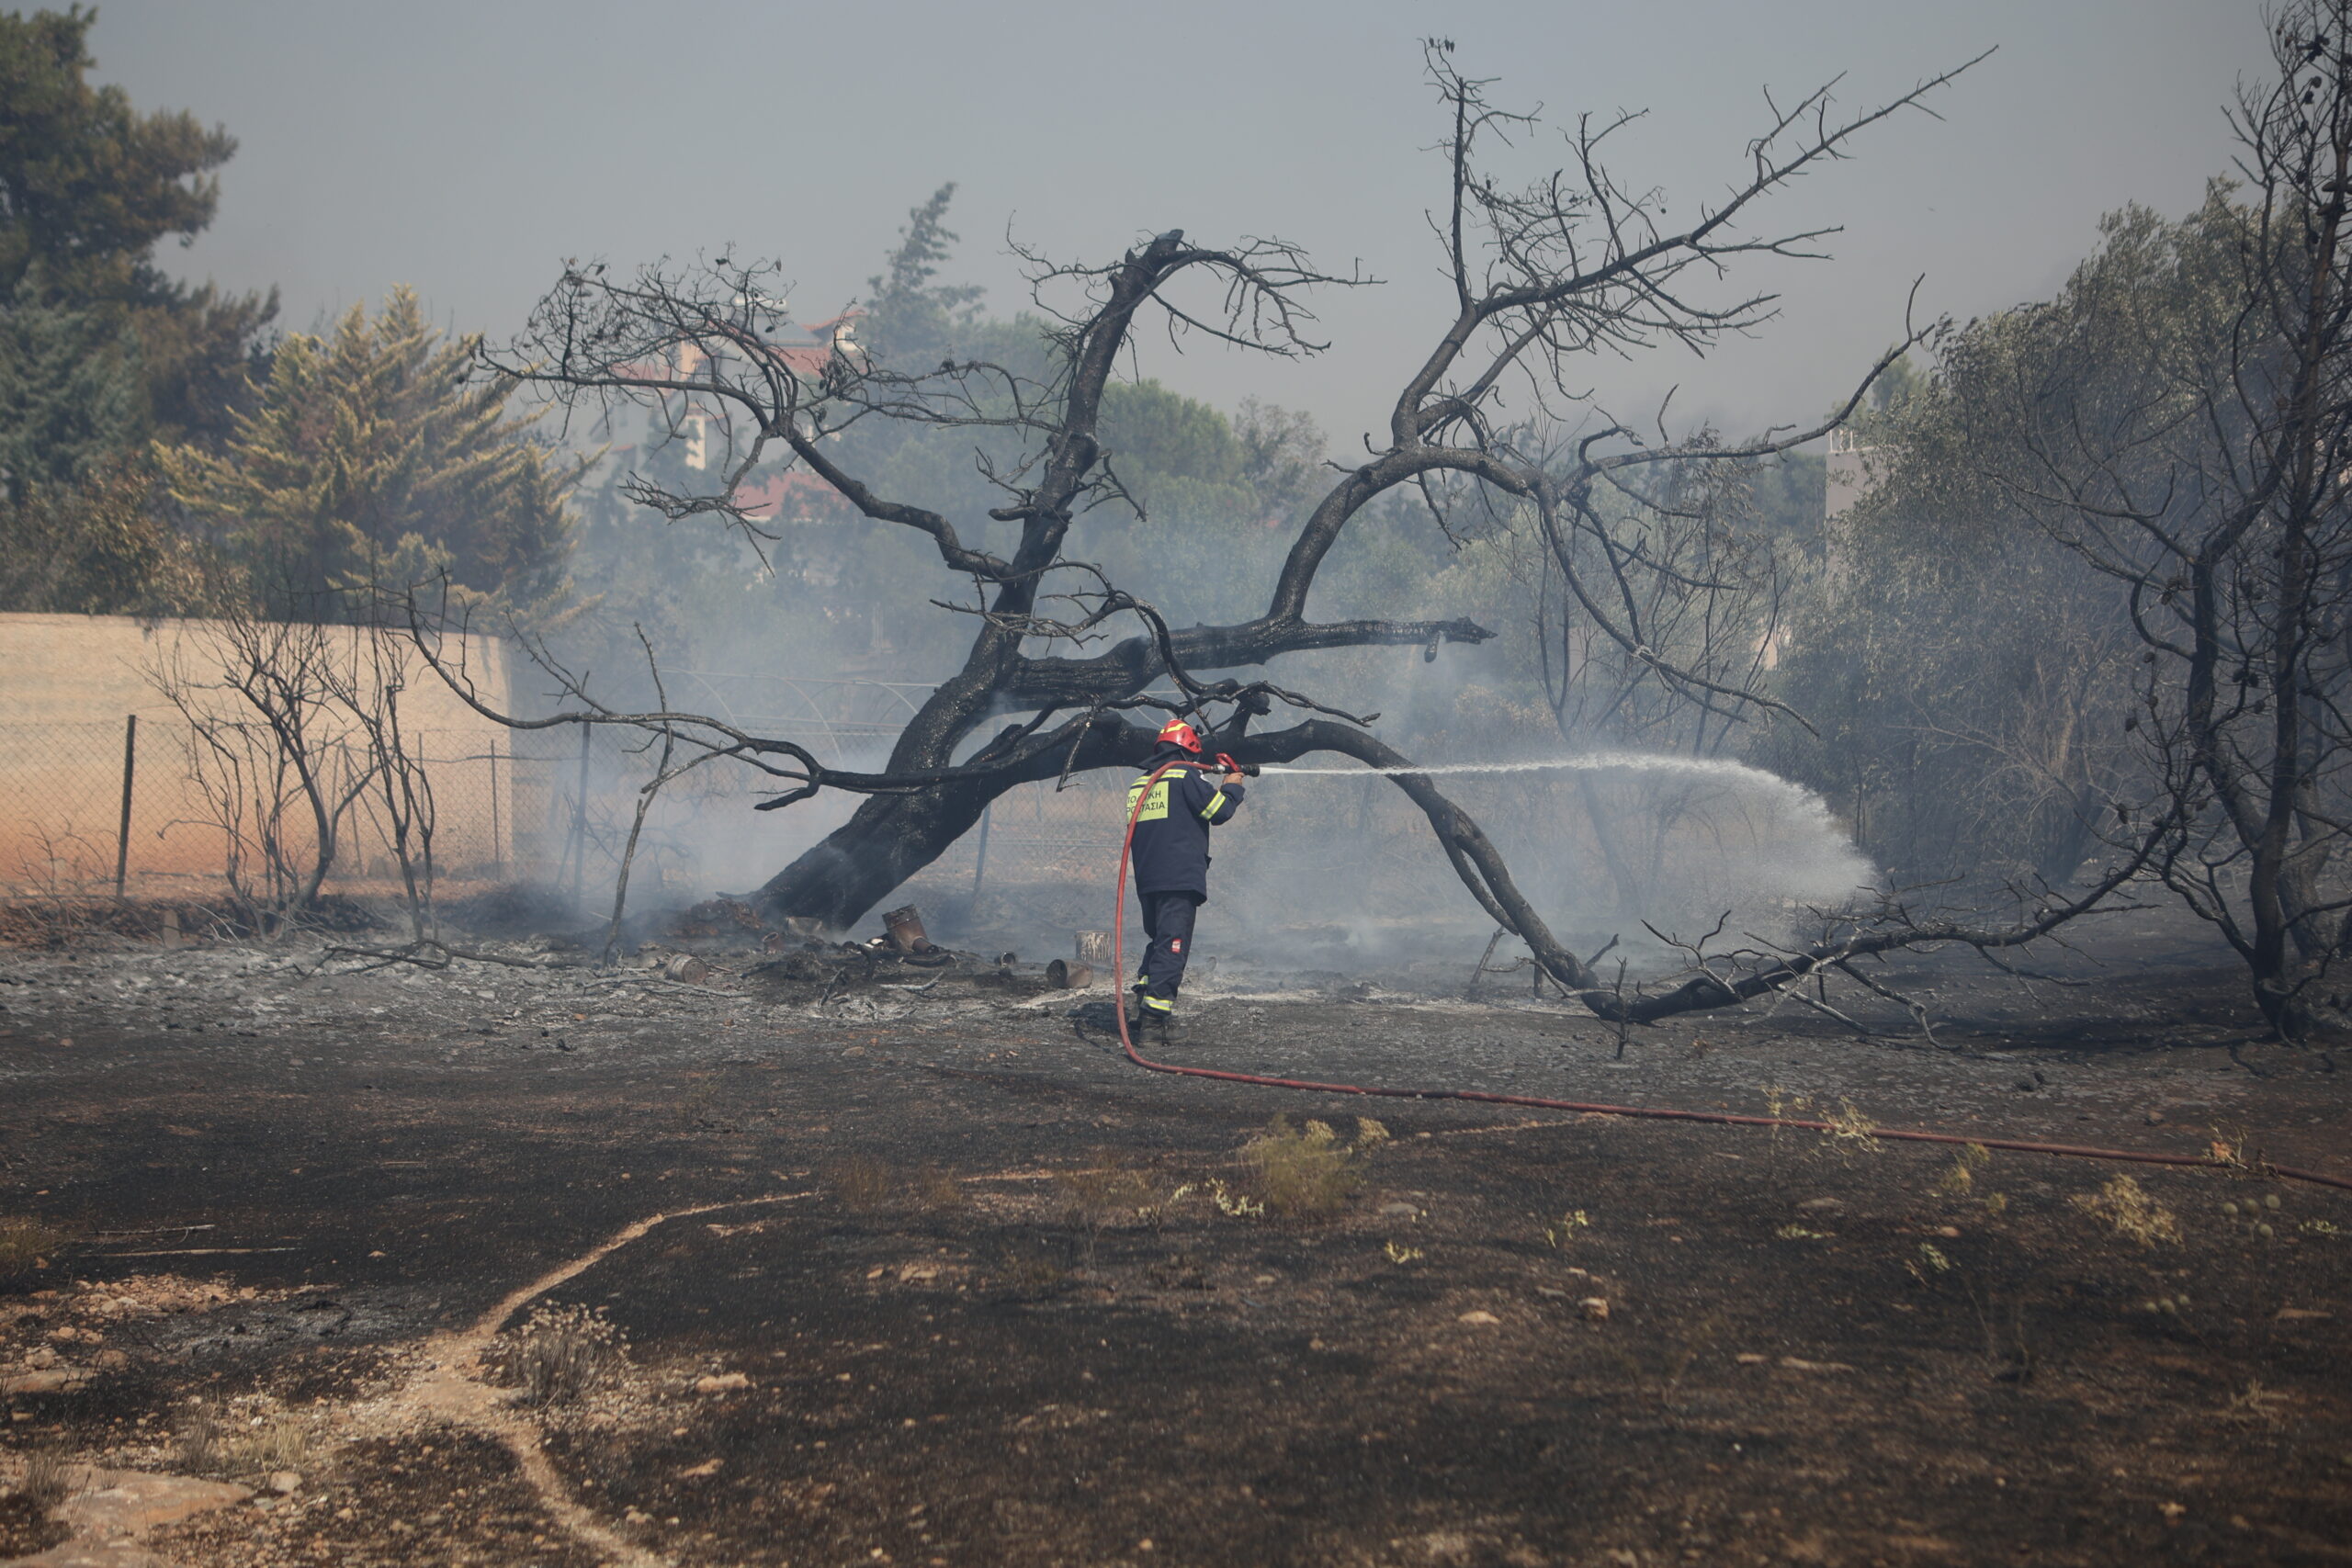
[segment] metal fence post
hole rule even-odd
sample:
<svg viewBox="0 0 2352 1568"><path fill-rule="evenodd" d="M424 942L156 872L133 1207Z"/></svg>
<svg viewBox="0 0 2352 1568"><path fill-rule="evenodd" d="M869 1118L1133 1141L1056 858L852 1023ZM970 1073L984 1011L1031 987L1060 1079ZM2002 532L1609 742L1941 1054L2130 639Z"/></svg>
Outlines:
<svg viewBox="0 0 2352 1568"><path fill-rule="evenodd" d="M134 784L137 716L135 713L127 716L122 775L117 865L115 879L115 895L119 900L126 894L128 843L130 828Z"/></svg>
<svg viewBox="0 0 2352 1568"><path fill-rule="evenodd" d="M499 759L497 740L494 736L490 744L489 756L492 854L493 880L503 883L505 873L502 837L498 765Z"/></svg>
<svg viewBox="0 0 2352 1568"><path fill-rule="evenodd" d="M578 769L573 830L574 859L571 895L575 901L581 897L583 881L587 838L586 807L591 727L583 723L581 727L581 742Z"/></svg>
<svg viewBox="0 0 2352 1568"><path fill-rule="evenodd" d="M984 807L978 835L972 897L977 902L981 890L987 858L993 801Z"/></svg>

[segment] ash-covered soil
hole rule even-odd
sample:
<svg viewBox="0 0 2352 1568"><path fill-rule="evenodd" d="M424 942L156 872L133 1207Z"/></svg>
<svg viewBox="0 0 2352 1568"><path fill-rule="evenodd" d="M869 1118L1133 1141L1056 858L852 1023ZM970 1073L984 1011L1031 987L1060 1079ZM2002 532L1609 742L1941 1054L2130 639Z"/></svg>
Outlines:
<svg viewBox="0 0 2352 1568"><path fill-rule="evenodd" d="M1840 1119L1838 1137L1275 1091L1145 1074L1120 1057L1104 988L1071 994L990 952L927 966L787 943L678 940L712 966L695 982L595 973L562 943L503 943L435 971L290 943L0 955L1 1234L0 1358L9 1487L32 1460L242 1480L252 1499L154 1529L148 1548L183 1563L2342 1563L2352 1551L2352 1194L2265 1179L2263 1158L2352 1176L2352 1101L2324 1057L2260 1044L2236 976L2177 924L2134 916L2054 984L1930 957L1887 969L1886 984L1939 1009L1934 1046L1877 998L1832 998L1876 1037L1801 1007L1697 1017L1627 1038L1506 977L1463 997L1472 949L1386 975L1304 976L1227 962L1197 989L1171 1058L1255 1072ZM2169 1151L2226 1144L2249 1168L2185 1171L1881 1143L1871 1122ZM612 1326L548 1404L515 1387L548 1314ZM1322 1212L1260 1213L1285 1169L1324 1181ZM1277 1114L1291 1118L1290 1167L1244 1153ZM8 1503L0 1548L41 1545L40 1521Z"/></svg>

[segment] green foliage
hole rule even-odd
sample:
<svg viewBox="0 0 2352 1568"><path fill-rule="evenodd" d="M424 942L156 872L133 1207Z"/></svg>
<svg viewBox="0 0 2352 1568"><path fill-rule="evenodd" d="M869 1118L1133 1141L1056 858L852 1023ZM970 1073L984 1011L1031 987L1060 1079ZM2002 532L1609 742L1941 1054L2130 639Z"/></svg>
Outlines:
<svg viewBox="0 0 2352 1568"><path fill-rule="evenodd" d="M980 325L977 303L985 291L977 286L939 284L933 281L959 237L944 225L956 186L951 181L942 186L926 202L911 210L899 247L888 257L885 272L869 279L867 314L860 334L866 351L884 365L912 369L952 356L972 357L969 344Z"/></svg>
<svg viewBox="0 0 2352 1568"><path fill-rule="evenodd" d="M0 16L0 510L10 560L0 568L0 600L14 608L165 613L208 604L214 588L195 581L199 553L148 514L136 466L151 438L215 446L251 395L276 298L233 297L169 280L151 254L165 238L191 239L210 222L219 197L216 171L234 152L233 140L185 112L141 113L120 88L91 85L86 37L96 13L78 8Z"/></svg>
<svg viewBox="0 0 2352 1568"><path fill-rule="evenodd" d="M1295 1129L1285 1117L1277 1117L1242 1149L1242 1156L1252 1176L1252 1184L1270 1213L1285 1218L1325 1218L1339 1212L1362 1185L1364 1168L1373 1152L1390 1136L1383 1124L1370 1119L1359 1119L1357 1138L1343 1143L1329 1124L1314 1119Z"/></svg>
<svg viewBox="0 0 2352 1568"><path fill-rule="evenodd" d="M161 616L213 615L241 597L242 582L214 553L168 525L154 503L154 479L143 467L119 459L79 484L47 482L34 485L17 505L0 507L0 610Z"/></svg>
<svg viewBox="0 0 2352 1568"><path fill-rule="evenodd" d="M1776 690L1821 728L1818 739L1780 726L1756 758L1820 790L1849 819L1862 848L1905 881L2036 874L2060 884L2099 845L2098 822L2112 800L2133 794L2132 681L2139 652L2121 584L2059 540L2036 516L2031 496L2054 481L2034 454L2041 425L2070 405L2095 421L2126 409L2161 422L2169 404L2185 414L2234 308L2233 276L2245 219L2217 186L2199 210L2177 223L2133 207L2102 222L2103 243L2052 299L1974 321L1947 344L1931 373L1911 377L1856 427L1867 490L1836 527L1795 621ZM2125 474L2160 491L2158 476Z"/></svg>
<svg viewBox="0 0 2352 1568"><path fill-rule="evenodd" d="M1170 389L1155 380L1115 384L1106 389L1102 412L1102 440L1108 455L1134 491L1147 497L1156 489L1168 484L1227 485L1239 482L1240 446L1228 421L1210 406Z"/></svg>
<svg viewBox="0 0 2352 1568"><path fill-rule="evenodd" d="M93 307L19 301L0 308L0 474L9 501L20 502L37 484L73 484L142 440L149 420L138 336L120 314Z"/></svg>
<svg viewBox="0 0 2352 1568"><path fill-rule="evenodd" d="M167 237L192 238L209 223L219 202L217 175L236 146L222 129L206 129L187 112L140 113L120 88L92 86L85 37L96 14L80 9L0 17L0 459L13 497L36 477L68 479L153 433L170 439L203 439L220 434L227 410L243 398L257 355L256 338L275 312L275 298L232 298L172 282L152 262L153 248Z"/></svg>
<svg viewBox="0 0 2352 1568"><path fill-rule="evenodd" d="M153 280L139 277L152 245L167 235L193 236L209 223L218 201L216 170L232 155L236 143L220 129L205 130L187 112L140 114L119 87L93 87L85 78L95 63L86 51L86 34L96 15L75 5L67 11L0 16L0 288L12 290L39 270L50 287L95 298L113 296Z"/></svg>
<svg viewBox="0 0 2352 1568"><path fill-rule="evenodd" d="M261 582L311 599L424 581L445 572L458 590L521 608L542 601L555 586L570 520L563 503L580 471L531 434L530 421L507 419L508 385L468 375L478 339L444 340L425 320L412 290L395 288L373 321L356 305L327 338L296 333L280 345L257 408L238 419L224 450L217 455L190 443L157 454L172 497L218 530L225 548Z"/></svg>

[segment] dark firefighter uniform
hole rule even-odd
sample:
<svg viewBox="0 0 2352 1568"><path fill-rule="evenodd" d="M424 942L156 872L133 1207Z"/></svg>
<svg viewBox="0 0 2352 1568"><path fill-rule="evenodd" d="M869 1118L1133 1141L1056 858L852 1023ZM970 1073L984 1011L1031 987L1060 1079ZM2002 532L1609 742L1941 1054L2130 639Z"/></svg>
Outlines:
<svg viewBox="0 0 2352 1568"><path fill-rule="evenodd" d="M1169 1021L1190 955L1196 910L1206 900L1210 828L1230 821L1244 796L1240 784L1211 777L1196 755L1199 744L1188 727L1171 724L1168 729L1183 729L1182 739L1169 739L1166 729L1148 770L1131 785L1127 804L1134 819L1130 859L1148 942L1137 987L1142 1018ZM1144 794L1152 771L1173 759L1178 764L1150 784L1148 798Z"/></svg>

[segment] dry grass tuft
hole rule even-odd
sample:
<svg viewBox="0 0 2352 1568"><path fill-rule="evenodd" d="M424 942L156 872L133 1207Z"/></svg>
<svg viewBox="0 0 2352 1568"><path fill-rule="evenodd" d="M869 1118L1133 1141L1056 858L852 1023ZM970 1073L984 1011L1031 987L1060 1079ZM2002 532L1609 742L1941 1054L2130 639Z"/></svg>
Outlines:
<svg viewBox="0 0 2352 1568"><path fill-rule="evenodd" d="M867 1213L888 1206L899 1185L897 1171L888 1162L868 1155L852 1155L826 1168L822 1175L842 1205L853 1213Z"/></svg>
<svg viewBox="0 0 2352 1568"><path fill-rule="evenodd" d="M52 1256L68 1239L67 1234L46 1222L28 1216L0 1217L0 1276L38 1267L43 1259Z"/></svg>
<svg viewBox="0 0 2352 1568"><path fill-rule="evenodd" d="M211 1400L194 1400L177 1432L177 1468L191 1474L239 1477L264 1476L281 1471L300 1472L307 1468L316 1450L311 1427L300 1415L279 1409L250 1416Z"/></svg>
<svg viewBox="0 0 2352 1568"><path fill-rule="evenodd" d="M1000 1273L1006 1284L1018 1292L1034 1292L1048 1291L1062 1284L1069 1276L1068 1269L1041 1247L1015 1244L1006 1248L1001 1257Z"/></svg>
<svg viewBox="0 0 2352 1568"><path fill-rule="evenodd" d="M953 1173L937 1167L925 1167L918 1176L916 1183L916 1196L921 1206L926 1211L947 1212L962 1208L968 1199L962 1182Z"/></svg>
<svg viewBox="0 0 2352 1568"><path fill-rule="evenodd" d="M2179 1245L2183 1236L2177 1215L2154 1201L2131 1175L2119 1175L2109 1180L2094 1194L2076 1194L2071 1201L2075 1207L2109 1224L2117 1234L2143 1247L2152 1247L2160 1244Z"/></svg>
<svg viewBox="0 0 2352 1568"><path fill-rule="evenodd" d="M47 1447L31 1449L25 1456L23 1474L16 1489L17 1494L45 1510L64 1500L72 1492L72 1468L62 1450Z"/></svg>
<svg viewBox="0 0 2352 1568"><path fill-rule="evenodd" d="M1154 1194L1146 1174L1126 1165L1118 1152L1106 1150L1098 1151L1091 1167L1057 1175L1057 1183L1069 1204L1071 1218L1086 1231L1088 1267L1093 1268L1101 1232L1115 1219L1133 1214L1141 1219Z"/></svg>
<svg viewBox="0 0 2352 1568"><path fill-rule="evenodd" d="M1959 1198L1970 1196L1975 1186L1974 1170L1989 1162L1991 1153L1982 1145L1969 1144L1962 1146L1951 1166L1946 1169L1933 1186L1930 1191L1939 1196Z"/></svg>
<svg viewBox="0 0 2352 1568"><path fill-rule="evenodd" d="M209 1400L195 1401L177 1432L177 1469L198 1475L215 1473L223 1468L225 1461L224 1427L220 1406Z"/></svg>
<svg viewBox="0 0 2352 1568"><path fill-rule="evenodd" d="M1091 1167L1059 1174L1055 1181L1069 1202L1074 1217L1083 1224L1098 1226L1122 1213L1138 1209L1150 1201L1153 1191L1144 1173L1125 1164L1123 1157L1113 1151L1098 1151Z"/></svg>
<svg viewBox="0 0 2352 1568"><path fill-rule="evenodd" d="M265 1420L263 1425L240 1436L232 1446L232 1470L234 1473L265 1475L282 1471L300 1472L307 1468L314 1449L310 1425L291 1413L280 1413Z"/></svg>
<svg viewBox="0 0 2352 1568"><path fill-rule="evenodd" d="M627 1335L609 1320L603 1307L593 1309L574 1303L537 1306L516 1335L493 1350L489 1359L509 1382L521 1384L526 1402L542 1407L569 1402L614 1382L628 1363Z"/></svg>
<svg viewBox="0 0 2352 1568"><path fill-rule="evenodd" d="M1285 1117L1279 1117L1241 1150L1258 1195L1269 1212L1283 1218L1325 1218L1338 1213L1362 1186L1364 1167L1372 1152L1390 1136L1384 1125L1371 1119L1358 1119L1356 1139L1343 1144L1330 1124L1312 1119L1295 1130Z"/></svg>

